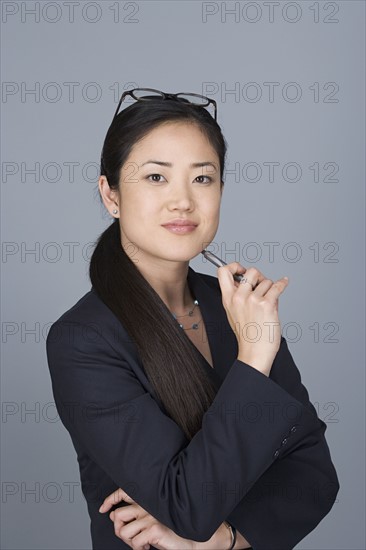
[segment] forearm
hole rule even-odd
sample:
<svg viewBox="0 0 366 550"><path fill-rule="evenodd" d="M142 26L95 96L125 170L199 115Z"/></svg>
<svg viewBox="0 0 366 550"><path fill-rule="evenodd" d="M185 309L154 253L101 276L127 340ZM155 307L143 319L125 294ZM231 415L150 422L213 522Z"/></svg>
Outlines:
<svg viewBox="0 0 366 550"><path fill-rule="evenodd" d="M223 522L220 526L210 539L204 542L195 542L194 546L194 550L229 550L231 543L231 537L230 532ZM236 533L236 542L233 550L242 550L251 548L250 543L243 537L238 530Z"/></svg>

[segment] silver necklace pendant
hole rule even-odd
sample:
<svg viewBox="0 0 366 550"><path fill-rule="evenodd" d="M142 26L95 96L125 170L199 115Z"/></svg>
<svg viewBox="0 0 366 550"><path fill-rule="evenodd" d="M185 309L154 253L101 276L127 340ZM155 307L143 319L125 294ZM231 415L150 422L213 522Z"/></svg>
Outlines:
<svg viewBox="0 0 366 550"><path fill-rule="evenodd" d="M191 316L193 316L193 313L195 308L198 304L198 300L196 298L194 301L194 306L192 310L190 311L189 311L188 315Z"/></svg>
<svg viewBox="0 0 366 550"><path fill-rule="evenodd" d="M192 309L186 314L180 315L178 316L174 313L172 313L172 314L175 319L187 316L193 316L193 313L196 306L200 304L199 303L197 299L194 300L194 305Z"/></svg>
<svg viewBox="0 0 366 550"><path fill-rule="evenodd" d="M177 317L181 317L188 316L192 317L193 315L194 310L199 303L197 299L195 299L194 302L194 307L190 310L188 314L177 316L173 313L172 314L175 319L177 319ZM184 328L183 324L179 323L180 328L181 328L184 330L192 330L190 329L196 330L199 328L199 324L201 320L199 320L199 321L192 324L191 327Z"/></svg>
<svg viewBox="0 0 366 550"><path fill-rule="evenodd" d="M191 327L184 328L182 324L179 324L180 328L182 328L184 330L192 330L190 329L197 330L199 328L199 324L201 320L196 323L193 323Z"/></svg>

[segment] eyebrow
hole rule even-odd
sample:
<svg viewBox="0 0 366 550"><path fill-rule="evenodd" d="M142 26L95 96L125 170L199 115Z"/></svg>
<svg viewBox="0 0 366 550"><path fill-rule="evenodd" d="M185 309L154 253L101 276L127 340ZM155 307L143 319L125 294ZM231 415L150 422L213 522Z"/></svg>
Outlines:
<svg viewBox="0 0 366 550"><path fill-rule="evenodd" d="M218 169L217 168L216 164L211 161L206 161L202 162L194 163L190 164L190 168L198 168L206 166L211 166L216 170ZM173 167L172 163L160 161L158 160L149 160L147 161L141 165L141 167L145 165L150 163L168 167Z"/></svg>

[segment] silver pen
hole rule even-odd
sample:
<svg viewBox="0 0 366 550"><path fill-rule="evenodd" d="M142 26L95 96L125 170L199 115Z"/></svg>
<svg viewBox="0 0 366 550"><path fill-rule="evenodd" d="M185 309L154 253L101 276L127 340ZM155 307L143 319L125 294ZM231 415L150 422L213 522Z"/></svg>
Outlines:
<svg viewBox="0 0 366 550"><path fill-rule="evenodd" d="M226 262L211 252L205 249L201 251L201 254L208 260L216 266L221 267L228 264ZM235 280L240 283L244 276L245 275L240 275L234 274L233 276L234 280Z"/></svg>

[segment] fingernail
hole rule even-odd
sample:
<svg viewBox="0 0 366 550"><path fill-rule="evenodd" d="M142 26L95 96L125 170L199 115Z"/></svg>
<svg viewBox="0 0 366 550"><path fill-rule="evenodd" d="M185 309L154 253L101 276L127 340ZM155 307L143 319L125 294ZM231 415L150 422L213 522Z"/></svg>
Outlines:
<svg viewBox="0 0 366 550"><path fill-rule="evenodd" d="M288 281L290 279L286 276L282 278Z"/></svg>

